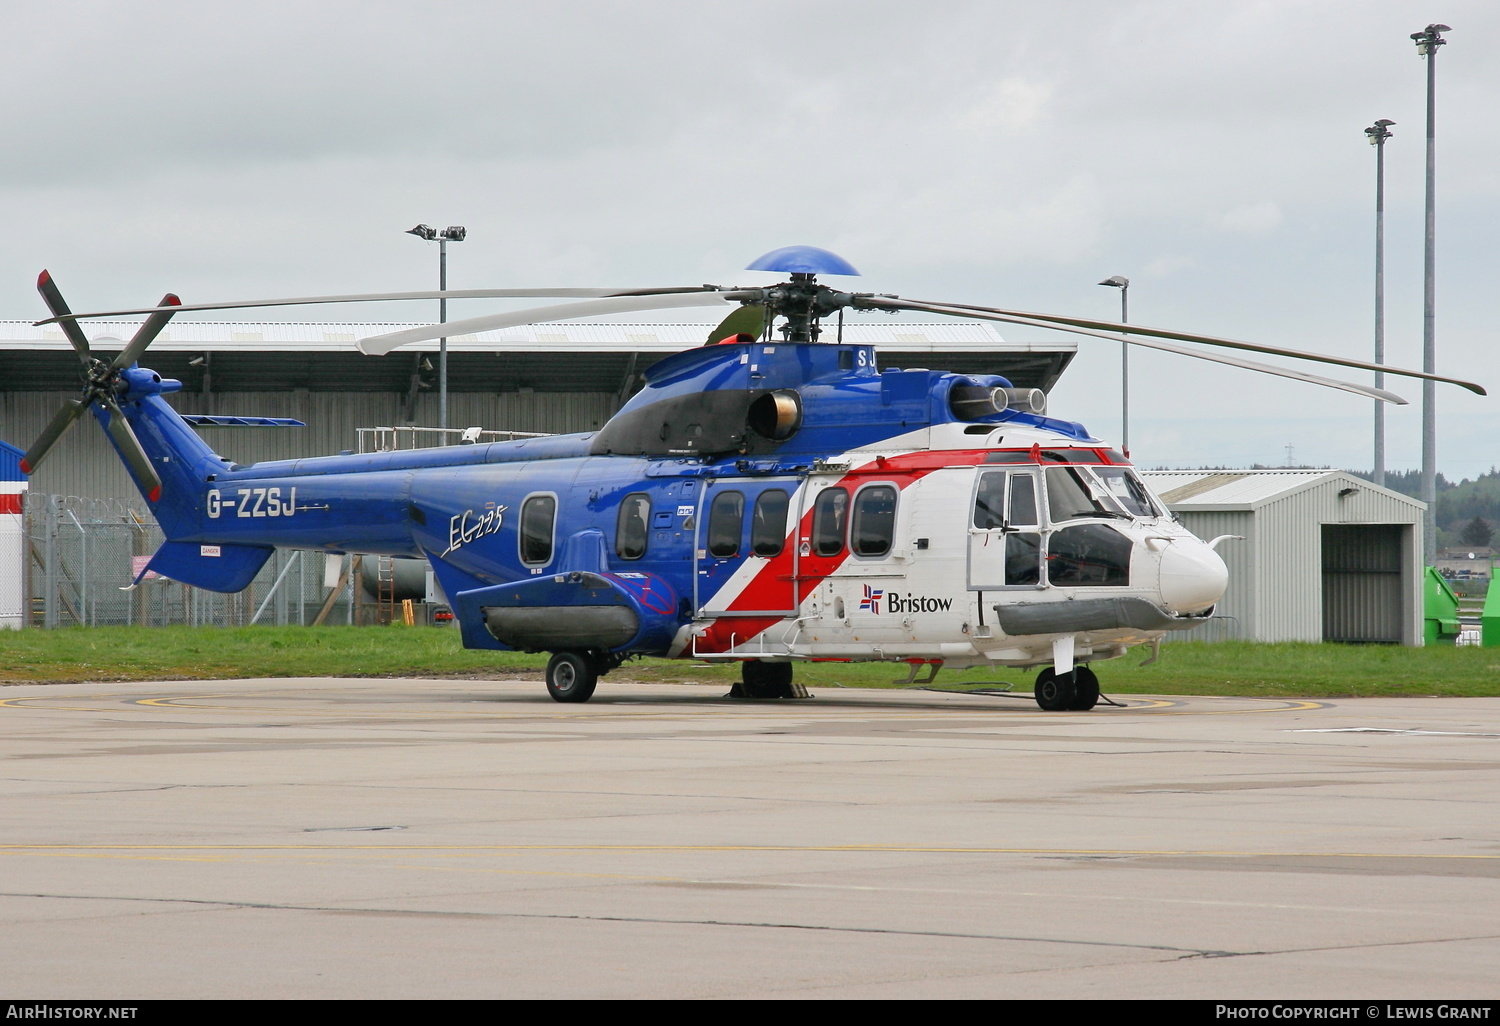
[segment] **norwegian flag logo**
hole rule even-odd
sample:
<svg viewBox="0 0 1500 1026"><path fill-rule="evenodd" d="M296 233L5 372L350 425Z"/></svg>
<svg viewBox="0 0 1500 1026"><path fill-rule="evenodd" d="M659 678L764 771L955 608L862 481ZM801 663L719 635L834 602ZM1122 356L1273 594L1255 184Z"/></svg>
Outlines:
<svg viewBox="0 0 1500 1026"><path fill-rule="evenodd" d="M864 596L859 607L861 611L869 611L876 614L880 614L880 603L883 596L883 589L872 589L869 585L863 586Z"/></svg>

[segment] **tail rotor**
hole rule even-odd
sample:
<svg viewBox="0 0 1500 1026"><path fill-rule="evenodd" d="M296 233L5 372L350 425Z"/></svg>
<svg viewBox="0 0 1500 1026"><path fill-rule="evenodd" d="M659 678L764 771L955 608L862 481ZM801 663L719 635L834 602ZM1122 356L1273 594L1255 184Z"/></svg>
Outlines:
<svg viewBox="0 0 1500 1026"><path fill-rule="evenodd" d="M117 397L129 389L121 373L134 364L163 329L175 311L168 310L155 312L145 321L118 355L109 363L92 353L89 343L48 271L43 270L38 279L38 290L83 363L84 384L81 398L67 400L26 453L21 463L22 472L33 474L53 447L73 423L97 402L107 413L106 430L149 501L154 502L160 498L161 480L119 405ZM164 307L181 305L178 296L168 293L159 304Z"/></svg>

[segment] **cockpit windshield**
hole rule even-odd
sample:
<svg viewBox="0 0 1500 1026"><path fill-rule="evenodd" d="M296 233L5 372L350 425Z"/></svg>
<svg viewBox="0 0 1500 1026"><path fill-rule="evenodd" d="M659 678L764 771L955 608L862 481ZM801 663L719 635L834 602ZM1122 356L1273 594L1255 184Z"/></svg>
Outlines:
<svg viewBox="0 0 1500 1026"><path fill-rule="evenodd" d="M1085 517L1127 517L1123 506L1099 483L1087 475L1088 471L1074 467L1048 467L1046 471L1047 501L1050 520L1054 523Z"/></svg>
<svg viewBox="0 0 1500 1026"><path fill-rule="evenodd" d="M1151 518L1161 516L1146 487L1135 474L1126 468L1111 466L1091 467L1094 474L1102 481L1110 496L1128 512L1136 516Z"/></svg>

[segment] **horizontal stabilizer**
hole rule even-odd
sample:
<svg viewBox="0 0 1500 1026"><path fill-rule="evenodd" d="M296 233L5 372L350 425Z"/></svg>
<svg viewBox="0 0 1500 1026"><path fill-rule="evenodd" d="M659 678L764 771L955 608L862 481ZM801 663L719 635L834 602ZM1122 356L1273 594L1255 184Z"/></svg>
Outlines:
<svg viewBox="0 0 1500 1026"><path fill-rule="evenodd" d="M287 418L205 415L193 414L181 414L182 419L195 426L246 427L302 427L307 425L303 421Z"/></svg>
<svg viewBox="0 0 1500 1026"><path fill-rule="evenodd" d="M213 545L168 541L159 548L146 568L163 576L192 586L223 593L238 592L248 586L274 551L274 547L233 544Z"/></svg>

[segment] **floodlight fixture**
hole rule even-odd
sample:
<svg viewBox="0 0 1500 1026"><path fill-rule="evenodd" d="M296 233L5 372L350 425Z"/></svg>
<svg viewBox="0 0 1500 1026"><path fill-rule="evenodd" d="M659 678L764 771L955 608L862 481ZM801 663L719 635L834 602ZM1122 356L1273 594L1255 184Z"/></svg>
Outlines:
<svg viewBox="0 0 1500 1026"><path fill-rule="evenodd" d="M440 245L439 258L439 292L447 292L447 264L446 247L449 242L461 242L466 238L467 229L460 225L451 225L440 231L422 222L406 232L426 241L438 241ZM447 378L448 362L448 338L439 338L438 380L438 410L439 428L446 430L448 426ZM439 323L447 323L447 297L439 297Z"/></svg>
<svg viewBox="0 0 1500 1026"><path fill-rule="evenodd" d="M1453 31L1449 26L1438 24L1429 24L1424 30L1411 34L1410 38L1415 42L1418 54L1425 57L1434 52L1437 47L1447 44L1439 33Z"/></svg>
<svg viewBox="0 0 1500 1026"><path fill-rule="evenodd" d="M1121 450L1128 458L1129 454L1128 427L1129 389L1129 375L1128 364L1129 346L1128 341L1122 339L1121 364ZM1128 323L1128 300L1129 278L1119 275L1114 275L1096 284L1120 289L1121 303L1121 324Z"/></svg>

